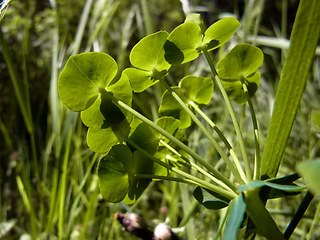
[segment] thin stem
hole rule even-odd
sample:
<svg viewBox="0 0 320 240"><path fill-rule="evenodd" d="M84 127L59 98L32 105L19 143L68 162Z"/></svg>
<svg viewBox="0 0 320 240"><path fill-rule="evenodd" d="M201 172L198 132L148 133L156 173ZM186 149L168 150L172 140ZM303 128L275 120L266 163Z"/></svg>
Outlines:
<svg viewBox="0 0 320 240"><path fill-rule="evenodd" d="M199 113L216 132L224 143L228 149L230 154L231 155L238 170L242 179L246 179L246 176L241 165L239 160L234 151L231 145L219 128L216 125L196 104L192 101L190 101L189 104L190 105Z"/></svg>
<svg viewBox="0 0 320 240"><path fill-rule="evenodd" d="M239 124L235 115L235 113L229 98L224 87L220 78L219 77L215 68L212 60L207 50L203 49L203 52L214 76L214 79L216 86L217 84L225 101L226 105L227 108L231 117L236 133L238 137L240 148L243 158L245 165L247 180L250 181L252 180L252 174L250 165L246 151L246 150L243 137L240 128Z"/></svg>
<svg viewBox="0 0 320 240"><path fill-rule="evenodd" d="M242 85L243 89L247 96L249 106L252 120L254 131L255 149L255 161L254 174L254 178L255 180L259 180L260 178L261 160L260 149L259 136L259 132L257 120L254 109L246 84L243 83Z"/></svg>
<svg viewBox="0 0 320 240"><path fill-rule="evenodd" d="M128 143L130 144L138 150L142 152L144 155L152 160L156 163L165 167L171 171L181 176L185 179L187 179L193 182L197 185L206 188L223 196L230 200L231 200L237 197L237 194L234 192L229 190L229 191L222 188L214 185L208 182L198 178L194 176L169 165L163 162L147 152L138 145L132 141L133 140L128 139Z"/></svg>
<svg viewBox="0 0 320 240"><path fill-rule="evenodd" d="M147 124L152 128L167 138L175 144L184 151L188 153L193 159L207 168L213 175L224 183L231 189L236 193L237 189L230 180L223 175L207 162L203 159L196 153L194 151L179 140L163 129L156 124L139 113L121 101L116 99L114 99L114 103L120 107L126 110L132 114L136 117L141 120Z"/></svg>
<svg viewBox="0 0 320 240"><path fill-rule="evenodd" d="M219 145L217 141L214 139L212 135L206 128L199 120L186 104L185 104L175 91L168 85L164 79L159 80L167 89L175 99L180 105L188 114L197 125L199 127L209 140L220 155L221 157L226 163L231 170L235 178L240 184L244 184L246 181L247 183L246 178L242 179L238 169L236 168L230 159L225 153Z"/></svg>
<svg viewBox="0 0 320 240"><path fill-rule="evenodd" d="M173 148L162 140L160 140L160 144L161 143L168 149L173 153L184 160L186 163L190 164L192 168L193 168L204 175L205 176L212 180L214 182L218 184L226 189L230 189L229 187L209 173L196 164L190 161L184 157ZM176 162L177 160L170 156L168 156L167 159L169 160L173 160Z"/></svg>

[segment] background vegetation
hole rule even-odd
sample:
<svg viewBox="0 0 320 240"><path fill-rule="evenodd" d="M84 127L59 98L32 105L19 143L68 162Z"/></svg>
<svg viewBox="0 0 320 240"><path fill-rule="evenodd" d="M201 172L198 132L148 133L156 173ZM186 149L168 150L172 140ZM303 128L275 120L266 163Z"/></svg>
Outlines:
<svg viewBox="0 0 320 240"><path fill-rule="evenodd" d="M239 42L246 42L259 46L264 52L265 60L262 70L261 86L253 99L261 132L262 148L270 118L275 93L288 46L284 39L289 39L298 4L297 0L268 1L258 0L201 1L143 0L139 1L123 0L50 0L46 1L28 0L23 1L13 0L0 24L0 132L0 193L0 239L110 239L132 239L113 218L115 212L137 212L151 224L166 221L173 227L183 231L183 236L188 239L212 239L216 234L220 219L220 211L210 211L200 206L192 196L192 188L179 183L157 182L152 184L134 206L107 203L100 197L96 173L96 163L100 156L92 153L86 144L84 127L76 114L66 109L59 100L56 88L58 75L69 56L86 51L99 51L108 53L117 60L120 70L129 67L128 55L132 47L145 35L160 30L170 31L183 21L187 12L202 12L208 26L221 17L232 14L240 20L241 28L233 39L225 47L226 51ZM320 110L320 67L318 50L299 111L278 176L295 172L296 163L320 156L319 130L312 122L315 111ZM305 217L291 239L316 239L320 238L318 198L316 198ZM284 230L303 196L268 202L268 206L280 228ZM162 89L155 87L144 93L134 95L134 106L151 119L156 118ZM230 139L234 138L234 131L223 105L219 104L222 96L214 94L215 103L205 109ZM176 68L168 78L175 84L182 76L189 74L207 76L209 71L203 59ZM206 139L195 128L188 131L190 145L209 160L216 159L217 155L210 147ZM236 107L247 144L253 146L250 117L245 108ZM221 172L226 168L223 162L218 162L216 166ZM214 56L216 61L226 53L221 50Z"/></svg>

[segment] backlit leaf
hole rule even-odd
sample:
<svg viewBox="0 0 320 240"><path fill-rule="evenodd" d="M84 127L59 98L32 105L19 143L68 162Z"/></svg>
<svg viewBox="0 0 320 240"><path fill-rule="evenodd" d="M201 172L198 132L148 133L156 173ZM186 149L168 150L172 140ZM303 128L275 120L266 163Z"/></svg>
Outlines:
<svg viewBox="0 0 320 240"><path fill-rule="evenodd" d="M59 95L64 104L74 111L81 111L86 109L92 105L100 93L100 89L105 89L116 75L117 71L117 64L111 56L103 53L92 52L90 53L84 53L70 57L59 77L58 84L58 89Z"/></svg>
<svg viewBox="0 0 320 240"><path fill-rule="evenodd" d="M213 24L205 31L203 39L203 43L206 44L207 51L210 51L219 47L231 38L236 31L240 25L240 23L235 18L231 17L227 17L218 21Z"/></svg>

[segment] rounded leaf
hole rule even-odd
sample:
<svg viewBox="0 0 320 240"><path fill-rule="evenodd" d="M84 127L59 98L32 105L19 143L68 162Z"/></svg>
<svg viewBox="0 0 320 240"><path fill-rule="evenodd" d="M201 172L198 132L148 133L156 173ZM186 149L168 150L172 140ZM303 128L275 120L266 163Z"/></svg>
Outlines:
<svg viewBox="0 0 320 240"><path fill-rule="evenodd" d="M186 76L181 80L179 84L179 88L180 88L185 97L187 97L187 102L185 103L188 103L188 101L192 101L198 104L202 104L205 105L209 104L213 94L213 81L209 78L193 76Z"/></svg>
<svg viewBox="0 0 320 240"><path fill-rule="evenodd" d="M117 137L114 133L111 127L107 128L103 128L105 129L97 128L89 128L87 134L87 143L90 149L95 152L100 153L107 153L113 146L119 142Z"/></svg>
<svg viewBox="0 0 320 240"><path fill-rule="evenodd" d="M256 72L263 62L263 55L262 51L258 48L254 46L247 44L238 44L221 60L217 64L217 71L220 78L226 81L235 81L240 80L241 77L246 78Z"/></svg>
<svg viewBox="0 0 320 240"><path fill-rule="evenodd" d="M126 74L129 80L133 91L136 92L143 92L144 90L157 83L160 80L155 79L152 79L152 72L138 69L134 68L128 68L124 70L123 73Z"/></svg>
<svg viewBox="0 0 320 240"><path fill-rule="evenodd" d="M191 126L191 118L188 114L173 97L171 93L166 90L163 94L161 100L161 104L159 108L159 112L160 116L170 116L180 120L180 129L186 128L190 126ZM177 87L172 87L174 88L176 92L180 93L180 98L181 96L181 92L179 88ZM183 101L186 102L186 98L181 97Z"/></svg>
<svg viewBox="0 0 320 240"><path fill-rule="evenodd" d="M165 45L165 58L170 64L175 65L185 63L191 61L195 59L199 56L200 52L198 49L202 44L202 36L201 29L199 25L193 22L185 22L174 29L169 36L167 41Z"/></svg>
<svg viewBox="0 0 320 240"><path fill-rule="evenodd" d="M123 145L116 145L112 147L112 148L106 156L102 158L99 164L98 174L100 182L100 188L101 194L106 201L110 202L114 202L114 203L122 201L128 192L129 185L128 174L124 163L132 160L132 154L130 150L127 146Z"/></svg>
<svg viewBox="0 0 320 240"><path fill-rule="evenodd" d="M107 54L95 52L85 53L70 57L59 77L58 82L58 90L61 101L73 111L81 111L86 109L91 106L100 93L100 89L104 89L112 80L115 76L117 72L117 65L113 58Z"/></svg>
<svg viewBox="0 0 320 240"><path fill-rule="evenodd" d="M242 82L243 81L226 81L222 80L223 85L230 99L234 100L235 101L240 104L246 103L248 99L246 94L243 89ZM251 76L243 80L247 87L249 93L249 97L252 97L258 89L260 81L260 74L261 73L257 72Z"/></svg>
<svg viewBox="0 0 320 240"><path fill-rule="evenodd" d="M150 71L156 70L160 72L164 70L168 70L170 68L170 64L166 61L164 55L165 55L164 46L165 43L169 34L165 31L159 31L159 32L149 35L139 41L133 48L130 54L130 61L133 66L140 69Z"/></svg>
<svg viewBox="0 0 320 240"><path fill-rule="evenodd" d="M240 23L235 18L231 17L227 17L220 20L213 24L206 30L203 38L203 42L206 46L208 52L209 51L215 49L219 47L231 38L236 31L240 25Z"/></svg>
<svg viewBox="0 0 320 240"><path fill-rule="evenodd" d="M154 154L157 150L159 140L152 130L150 129L146 123L142 123L138 125L138 126L135 130L130 137L130 141L131 140L136 144L138 145L146 151L151 154Z"/></svg>

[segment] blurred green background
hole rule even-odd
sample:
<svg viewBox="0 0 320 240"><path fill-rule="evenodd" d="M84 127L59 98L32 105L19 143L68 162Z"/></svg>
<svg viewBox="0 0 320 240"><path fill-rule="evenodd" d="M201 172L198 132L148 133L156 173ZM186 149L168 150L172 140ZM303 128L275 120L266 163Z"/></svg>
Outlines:
<svg viewBox="0 0 320 240"><path fill-rule="evenodd" d="M132 212L140 214L150 224L167 221L170 226L177 228L186 239L213 239L219 226L220 212L204 209L192 197L192 187L177 183L165 182L153 182L134 206L107 203L100 197L96 171L99 156L90 151L86 144L86 130L77 114L67 110L59 100L56 87L59 74L69 56L88 51L98 51L108 53L117 61L120 71L131 65L128 58L131 49L142 37L159 30L170 31L183 22L187 13L194 12L202 13L207 27L223 16L235 16L241 23L241 27L231 41L214 55L216 61L237 43L246 42L259 46L264 51L265 61L263 66L261 86L253 99L261 131L262 147L266 134L272 109L275 92L285 58L289 39L299 1L295 0L270 1L258 0L131 0L12 0L0 24L0 213L0 239L136 239L121 229L121 225L113 217L116 212ZM293 173L298 162L320 156L319 128L311 120L320 107L320 67L318 50L296 121L280 171L279 176ZM291 239L320 239L318 198L316 199L302 222ZM162 89L155 87L146 92L134 95L134 106L151 119L156 119ZM271 202L268 206L280 228L284 230L301 198L288 198ZM234 138L234 131L223 105L216 103L223 100L217 93L212 104L205 109L206 113L217 122L223 131L230 139ZM176 85L182 77L189 74L208 76L210 71L201 57L195 61L173 69L167 78ZM191 128L187 133L191 147L211 161L216 155L196 128ZM236 106L247 144L253 146L250 117L244 107ZM215 165L220 171L225 171L225 166L221 161Z"/></svg>

